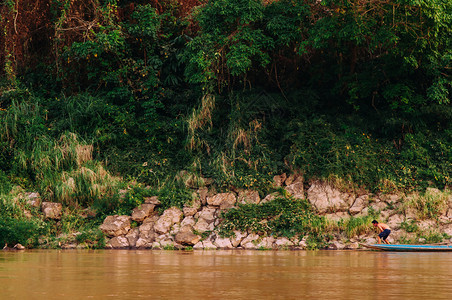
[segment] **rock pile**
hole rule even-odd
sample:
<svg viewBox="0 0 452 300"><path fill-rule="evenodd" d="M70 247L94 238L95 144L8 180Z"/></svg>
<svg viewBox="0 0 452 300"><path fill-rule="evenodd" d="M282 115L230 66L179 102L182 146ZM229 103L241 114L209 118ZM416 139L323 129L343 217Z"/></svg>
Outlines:
<svg viewBox="0 0 452 300"><path fill-rule="evenodd" d="M216 231L217 226L221 223L220 215L222 211L235 207L239 203L248 203L261 204L275 199L278 195L274 194L268 195L261 200L257 191L247 190L209 195L208 190L205 188L197 190L197 196L193 203L180 209L176 207L172 207L166 210L159 216L155 209L161 204L156 196L145 199L145 203L139 207L135 208L131 216L108 216L100 227L109 239L105 247L115 249L181 249L189 246L195 249L232 249L236 248L249 249L306 249L306 240L297 238L289 239L282 237L260 236L254 233L234 231L235 236L231 238L220 237ZM380 213L380 221L385 222L394 230L390 238L395 242L402 237L410 237L410 233L401 228L401 223L413 220L419 223L419 228L424 230L439 228L440 232L452 235L452 196L448 200L448 205L438 221L420 221L415 212L403 206L404 199L410 196L402 195L385 195L359 194L344 192L325 182L315 181L308 184L303 181L303 177L297 174L289 176L284 175L274 176L274 187L283 187L287 193L295 198L306 198L320 215L323 215L332 222L360 216L366 216L372 210ZM329 249L353 249L358 247L358 241L374 243L376 234L371 232L367 234L350 239L345 238L342 234L337 234L331 244ZM131 221L135 221L136 227L131 228Z"/></svg>

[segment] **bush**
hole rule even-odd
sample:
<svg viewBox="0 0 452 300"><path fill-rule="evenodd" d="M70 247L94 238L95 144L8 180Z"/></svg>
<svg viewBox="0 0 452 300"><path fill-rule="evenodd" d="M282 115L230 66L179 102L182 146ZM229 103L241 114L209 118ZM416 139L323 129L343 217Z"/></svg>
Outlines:
<svg viewBox="0 0 452 300"><path fill-rule="evenodd" d="M260 205L252 204L239 205L239 207L230 209L222 214L223 221L220 225L219 229L219 233L225 236L229 236L233 235L233 230L248 231L261 234L272 235L276 237L283 236L290 238L298 235L300 239L307 236L311 248L321 248L325 246L328 239L327 232L327 223L324 217L321 217L315 214L307 200L298 200L290 198L279 197L269 202Z"/></svg>
<svg viewBox="0 0 452 300"><path fill-rule="evenodd" d="M8 244L8 245L12 246L18 243L22 244L24 246L31 246L36 244L40 232L40 228L35 222L26 220L20 220L8 217L0 219L0 245Z"/></svg>
<svg viewBox="0 0 452 300"><path fill-rule="evenodd" d="M1 169L0 172L0 194L5 194L9 193L12 187L10 182L8 178L5 173Z"/></svg>

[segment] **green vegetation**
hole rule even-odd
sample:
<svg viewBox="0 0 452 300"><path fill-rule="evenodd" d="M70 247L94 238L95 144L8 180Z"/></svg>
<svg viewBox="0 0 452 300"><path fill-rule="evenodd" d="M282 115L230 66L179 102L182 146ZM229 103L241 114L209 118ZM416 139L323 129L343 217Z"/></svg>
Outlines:
<svg viewBox="0 0 452 300"><path fill-rule="evenodd" d="M446 191L442 192L429 189L422 195L415 195L406 202L407 207L413 208L417 211L419 219L438 219L441 214L446 212L448 205L448 197L450 196L450 192Z"/></svg>
<svg viewBox="0 0 452 300"><path fill-rule="evenodd" d="M84 224L98 224L104 215L115 213L125 214L150 196L158 195L163 209L192 201L192 190L208 184L217 191L255 189L262 195L274 191L271 185L273 175L300 171L306 179L334 179L351 188L362 188L373 192L422 191L429 187L443 188L452 186L452 108L450 98L452 87L451 59L452 3L447 0L389 0L385 1L311 0L212 0L150 1L117 0L81 1L51 0L31 6L7 1L0 5L0 23L4 29L0 35L0 195L4 207L21 207L7 214L1 210L1 242L35 244L39 235L57 235L81 230L80 240L101 241L96 232L90 232ZM243 213L267 217L268 223L241 224L237 219L238 211L231 212L229 225L288 236L298 234L313 236L320 233L324 220L313 217L308 222L302 213L310 211L305 204L285 199L263 206L262 211L246 206L239 208ZM18 186L27 191L38 191L44 200L60 202L74 215L85 209L95 210L94 220L76 219L45 225L40 219L22 217L24 206L14 199L13 192ZM421 218L435 218L443 208L444 199L432 195L410 201L410 205L421 212ZM351 234L358 234L367 220L355 219L341 226Z"/></svg>
<svg viewBox="0 0 452 300"><path fill-rule="evenodd" d="M327 222L324 217L317 216L313 211L310 204L305 200L283 197L279 197L262 205L250 204L241 205L237 208L233 208L223 213L222 216L224 220L220 225L219 233L224 236L232 236L234 230L270 235L277 237L282 236L290 238L295 236L301 239L306 237L308 245L312 248L320 248L326 245L328 238L326 234Z"/></svg>

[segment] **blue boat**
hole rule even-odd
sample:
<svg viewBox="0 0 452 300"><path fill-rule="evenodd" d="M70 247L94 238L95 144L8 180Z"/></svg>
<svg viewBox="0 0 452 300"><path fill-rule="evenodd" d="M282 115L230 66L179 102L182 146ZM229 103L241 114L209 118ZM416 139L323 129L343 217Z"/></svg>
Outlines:
<svg viewBox="0 0 452 300"><path fill-rule="evenodd" d="M423 252L452 251L452 246L444 245L411 245L389 244L373 244L369 245L365 244L360 244L365 247L376 250L388 251L411 252Z"/></svg>

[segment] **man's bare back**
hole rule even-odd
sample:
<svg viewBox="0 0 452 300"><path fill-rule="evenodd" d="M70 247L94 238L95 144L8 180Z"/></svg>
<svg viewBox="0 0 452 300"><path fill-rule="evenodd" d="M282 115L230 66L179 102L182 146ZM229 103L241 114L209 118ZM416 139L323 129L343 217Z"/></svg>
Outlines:
<svg viewBox="0 0 452 300"><path fill-rule="evenodd" d="M387 240L387 238L391 232L390 228L387 224L383 223L378 223L378 221L374 220L372 222L374 227L377 227L380 233L379 234L377 238L378 238L378 243L381 243L381 239L384 241L382 242L389 244L389 243Z"/></svg>

